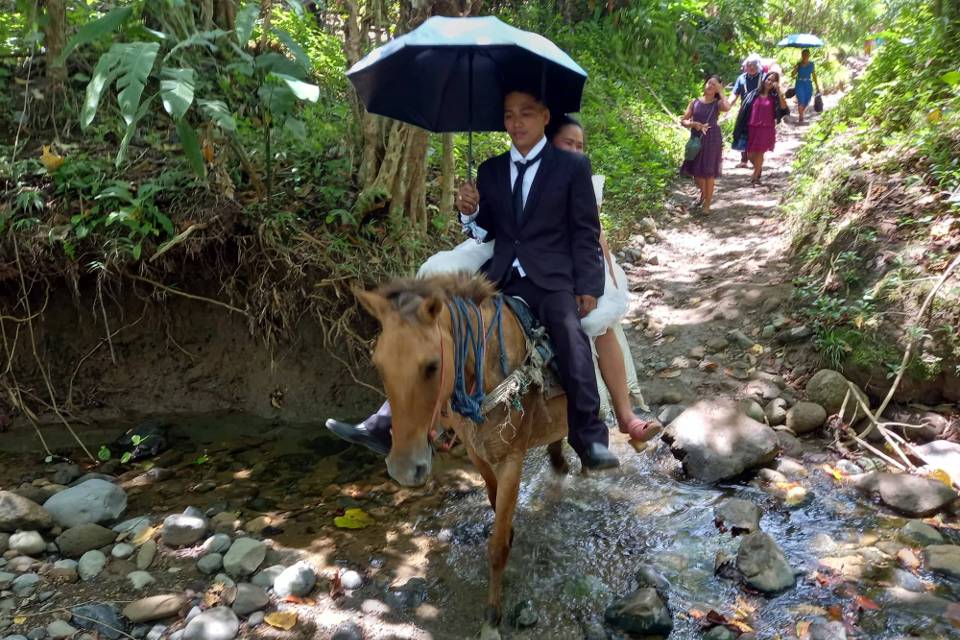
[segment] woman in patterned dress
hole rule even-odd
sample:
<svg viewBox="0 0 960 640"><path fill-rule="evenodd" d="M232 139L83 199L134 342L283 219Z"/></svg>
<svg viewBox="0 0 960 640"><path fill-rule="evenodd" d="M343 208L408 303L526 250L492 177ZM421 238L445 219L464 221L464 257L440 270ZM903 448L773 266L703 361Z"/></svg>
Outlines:
<svg viewBox="0 0 960 640"><path fill-rule="evenodd" d="M679 124L691 130L691 136L699 136L703 139L700 151L694 160L685 160L681 168L682 173L693 177L700 193L696 207L702 207L703 213L708 213L711 207L715 185L715 179L721 175L723 142L718 120L719 113L729 111L730 106L718 76L712 76L705 83L703 96L692 100Z"/></svg>

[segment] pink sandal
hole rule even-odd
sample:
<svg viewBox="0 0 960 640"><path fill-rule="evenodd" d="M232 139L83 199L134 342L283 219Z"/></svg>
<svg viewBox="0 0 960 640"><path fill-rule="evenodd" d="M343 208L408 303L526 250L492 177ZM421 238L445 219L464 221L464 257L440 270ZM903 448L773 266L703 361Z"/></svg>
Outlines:
<svg viewBox="0 0 960 640"><path fill-rule="evenodd" d="M623 433L629 434L631 439L643 442L646 442L652 439L661 432L663 428L661 424L656 420L648 421L638 418L634 418L628 425L619 427L619 430Z"/></svg>

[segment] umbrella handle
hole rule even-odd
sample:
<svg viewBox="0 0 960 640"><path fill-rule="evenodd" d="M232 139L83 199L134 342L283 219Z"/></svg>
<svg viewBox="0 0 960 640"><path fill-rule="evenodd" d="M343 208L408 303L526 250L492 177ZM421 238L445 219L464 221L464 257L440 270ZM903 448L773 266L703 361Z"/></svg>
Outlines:
<svg viewBox="0 0 960 640"><path fill-rule="evenodd" d="M467 182L471 182L473 174L473 143L472 139L473 115L473 70L474 52L471 50L468 54L468 161Z"/></svg>

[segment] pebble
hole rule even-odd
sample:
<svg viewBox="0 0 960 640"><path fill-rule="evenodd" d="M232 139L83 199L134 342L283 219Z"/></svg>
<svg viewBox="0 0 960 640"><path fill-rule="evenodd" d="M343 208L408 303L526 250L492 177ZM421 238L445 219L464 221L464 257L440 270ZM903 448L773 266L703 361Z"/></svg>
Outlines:
<svg viewBox="0 0 960 640"><path fill-rule="evenodd" d="M12 581L11 588L16 595L23 596L32 594L35 589L41 580L40 576L35 573L25 573L17 577Z"/></svg>
<svg viewBox="0 0 960 640"><path fill-rule="evenodd" d="M125 543L120 543L115 545L111 551L112 557L119 559L125 559L131 557L135 551L135 546Z"/></svg>
<svg viewBox="0 0 960 640"><path fill-rule="evenodd" d="M341 585L344 589L351 590L359 589L363 584L363 577L357 571L351 570L346 570L341 573L340 578Z"/></svg>
<svg viewBox="0 0 960 640"><path fill-rule="evenodd" d="M180 547L192 545L205 536L208 524L202 514L199 516L185 513L170 515L164 520L161 530L161 539L164 544L171 547Z"/></svg>
<svg viewBox="0 0 960 640"><path fill-rule="evenodd" d="M102 603L92 603L75 607L71 609L73 623L82 629L96 632L100 638L105 638L109 640L118 640L125 635L126 625L117 608L111 605Z"/></svg>
<svg viewBox="0 0 960 640"><path fill-rule="evenodd" d="M233 640L239 631L240 622L235 613L229 608L221 606L207 610L198 615L189 622L184 630L183 640Z"/></svg>
<svg viewBox="0 0 960 640"><path fill-rule="evenodd" d="M414 609L427 600L428 596L428 585L426 579L419 577L412 577L403 584L395 587L390 587L386 594L385 600L387 604L395 609L405 611Z"/></svg>
<svg viewBox="0 0 960 640"><path fill-rule="evenodd" d="M955 579L960 579L960 546L954 545L930 545L925 548L924 552L924 556L926 560L926 567L933 572L943 574Z"/></svg>
<svg viewBox="0 0 960 640"><path fill-rule="evenodd" d="M237 592L232 607L233 611L238 615L245 616L255 611L263 609L269 605L270 601L269 597L264 589L255 585L248 583L241 583L237 585Z"/></svg>
<svg viewBox="0 0 960 640"><path fill-rule="evenodd" d="M47 545L40 533L36 531L23 531L12 534L8 541L9 548L25 556L33 556L41 553L45 551Z"/></svg>
<svg viewBox="0 0 960 640"><path fill-rule="evenodd" d="M900 529L899 534L900 539L908 543L918 546L924 546L942 544L944 540L943 537L937 529L919 520L912 520Z"/></svg>
<svg viewBox="0 0 960 640"><path fill-rule="evenodd" d="M147 541L141 546L137 556L136 563L138 570L145 570L150 567L156 555L158 547L157 543L152 539Z"/></svg>
<svg viewBox="0 0 960 640"><path fill-rule="evenodd" d="M51 638L55 640L71 637L78 633L78 630L65 621L61 620L56 620L47 625L46 632L49 636Z"/></svg>
<svg viewBox="0 0 960 640"><path fill-rule="evenodd" d="M134 591L139 591L151 584L155 582L155 580L151 574L145 571L137 570L128 574L127 577Z"/></svg>
<svg viewBox="0 0 960 640"><path fill-rule="evenodd" d="M223 573L219 573L213 578L213 583L219 583L225 586L231 588L236 586L236 582L229 576ZM271 581L267 586L272 583Z"/></svg>
<svg viewBox="0 0 960 640"><path fill-rule="evenodd" d="M311 592L316 584L317 577L313 568L304 562L299 562L284 570L275 580L273 584L274 591L279 597L283 598L291 595L301 597L305 596Z"/></svg>
<svg viewBox="0 0 960 640"><path fill-rule="evenodd" d="M100 574L107 564L107 558L100 550L92 550L83 554L80 558L78 564L78 573L81 580L87 581L91 580Z"/></svg>
<svg viewBox="0 0 960 640"><path fill-rule="evenodd" d="M249 538L239 538L234 541L224 557L223 565L226 573L235 576L246 576L254 573L265 559L267 547L263 542Z"/></svg>
<svg viewBox="0 0 960 640"><path fill-rule="evenodd" d="M187 601L183 594L162 594L140 599L130 603L123 609L123 615L133 622L149 622L176 615Z"/></svg>
<svg viewBox="0 0 960 640"><path fill-rule="evenodd" d="M250 615L247 619L247 623L251 628L256 627L263 623L265 616L265 612L261 611L256 611Z"/></svg>
<svg viewBox="0 0 960 640"><path fill-rule="evenodd" d="M356 622L348 621L339 625L332 636L331 640L364 640L364 633L362 628Z"/></svg>
<svg viewBox="0 0 960 640"><path fill-rule="evenodd" d="M260 571L251 578L250 582L266 589L272 588L275 580L286 568L282 565L272 565Z"/></svg>
<svg viewBox="0 0 960 640"><path fill-rule="evenodd" d="M162 637L167 630L167 627L164 625L154 625L146 635L144 640L161 640Z"/></svg>
<svg viewBox="0 0 960 640"><path fill-rule="evenodd" d="M222 554L229 550L232 543L231 537L229 535L221 533L217 533L205 540L201 548L201 554L218 553Z"/></svg>
<svg viewBox="0 0 960 640"><path fill-rule="evenodd" d="M223 566L223 556L219 553L212 553L202 556L197 563L197 567L200 572L207 575L211 575L220 571Z"/></svg>

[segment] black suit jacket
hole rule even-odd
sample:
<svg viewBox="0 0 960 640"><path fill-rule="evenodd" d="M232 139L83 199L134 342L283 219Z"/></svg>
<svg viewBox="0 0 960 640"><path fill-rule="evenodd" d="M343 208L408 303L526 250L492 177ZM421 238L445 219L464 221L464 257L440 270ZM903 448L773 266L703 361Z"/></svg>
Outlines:
<svg viewBox="0 0 960 640"><path fill-rule="evenodd" d="M602 296L605 284L602 251L599 243L600 225L589 160L585 156L558 149L547 143L528 195L521 224L517 224L512 205L509 152L490 159L480 165L477 176L477 187L480 195L479 212L476 223L488 232L487 239L496 239L494 255L480 270L495 283L502 283L510 271L514 258L518 258L527 277L540 288L551 291L569 290L578 295Z"/></svg>

